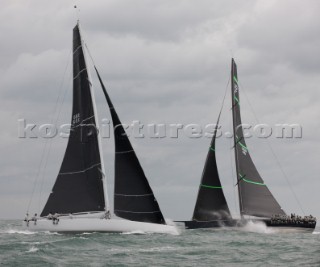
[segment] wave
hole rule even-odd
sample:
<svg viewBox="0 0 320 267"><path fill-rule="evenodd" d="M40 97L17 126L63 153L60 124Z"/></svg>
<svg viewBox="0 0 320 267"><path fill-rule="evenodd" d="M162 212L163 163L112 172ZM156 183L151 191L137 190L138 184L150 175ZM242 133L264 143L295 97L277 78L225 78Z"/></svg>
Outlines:
<svg viewBox="0 0 320 267"><path fill-rule="evenodd" d="M55 235L61 235L61 234L57 232L43 231L32 231L26 230L12 229L8 229L6 230L0 231L0 234L16 234L31 235L38 234Z"/></svg>
<svg viewBox="0 0 320 267"><path fill-rule="evenodd" d="M98 232L84 232L80 234L78 235L88 235L95 234Z"/></svg>
<svg viewBox="0 0 320 267"><path fill-rule="evenodd" d="M165 247L154 247L143 249L138 249L138 252L157 252L166 251L177 250L177 248L168 246L163 246Z"/></svg>
<svg viewBox="0 0 320 267"><path fill-rule="evenodd" d="M55 243L68 241L79 238L82 239L88 239L84 237L72 237L70 238L60 239L56 240L40 241L24 241L20 242L21 244L36 245L52 244Z"/></svg>
<svg viewBox="0 0 320 267"><path fill-rule="evenodd" d="M33 246L27 251L25 252L29 253L33 253L38 251L39 249Z"/></svg>
<svg viewBox="0 0 320 267"><path fill-rule="evenodd" d="M49 235L63 235L57 232L44 231L39 233L43 233Z"/></svg>
<svg viewBox="0 0 320 267"><path fill-rule="evenodd" d="M175 233L170 233L173 235L180 235L181 233L184 229L184 226L183 229L179 227L178 226L173 220L169 218L165 218L165 220L166 224L174 227L175 229Z"/></svg>
<svg viewBox="0 0 320 267"><path fill-rule="evenodd" d="M121 233L121 234L126 235L131 235L132 234L137 235L141 234L139 235L148 234L145 232L140 230L136 230L134 231L130 231Z"/></svg>
<svg viewBox="0 0 320 267"><path fill-rule="evenodd" d="M168 226L172 226L176 229L175 230L167 233L168 234L175 235L179 235L181 234L181 230L176 224L173 220L166 218L165 221ZM126 235L139 235L148 234L152 234L152 232L145 232L141 230L133 230L135 231L130 231L121 233L121 234Z"/></svg>
<svg viewBox="0 0 320 267"><path fill-rule="evenodd" d="M172 251L180 250L179 248L170 246L162 246L158 247L142 248L114 248L108 249L109 252L116 253L130 253L134 252L138 253L155 252Z"/></svg>
<svg viewBox="0 0 320 267"><path fill-rule="evenodd" d="M37 232L27 231L29 230L22 230L10 229L8 230L3 231L0 233L9 234L21 234L28 235L37 234Z"/></svg>

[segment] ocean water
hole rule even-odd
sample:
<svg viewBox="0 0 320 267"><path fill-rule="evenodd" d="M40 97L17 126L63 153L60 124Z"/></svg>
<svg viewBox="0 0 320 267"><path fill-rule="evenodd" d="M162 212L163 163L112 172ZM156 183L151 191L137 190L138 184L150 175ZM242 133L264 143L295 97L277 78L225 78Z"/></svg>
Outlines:
<svg viewBox="0 0 320 267"><path fill-rule="evenodd" d="M141 232L118 234L94 233L72 234L62 234L45 232L38 233L21 230L21 221L0 221L0 266L320 266L320 230L316 230L313 234L309 233L276 233L267 229L263 224L252 224L241 230L230 229L182 230L180 235L146 234Z"/></svg>

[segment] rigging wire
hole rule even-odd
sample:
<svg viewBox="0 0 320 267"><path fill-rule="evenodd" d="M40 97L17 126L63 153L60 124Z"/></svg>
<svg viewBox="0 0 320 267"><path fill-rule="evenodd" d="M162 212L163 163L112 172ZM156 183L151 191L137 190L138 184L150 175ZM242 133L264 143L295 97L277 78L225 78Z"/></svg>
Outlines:
<svg viewBox="0 0 320 267"><path fill-rule="evenodd" d="M226 86L224 95L221 108L220 111L220 115L222 111L222 109L223 109L226 96L230 82L231 78L229 77L228 81Z"/></svg>
<svg viewBox="0 0 320 267"><path fill-rule="evenodd" d="M230 75L226 86L225 93L223 98L222 105L220 110L219 117L222 112L224 105L225 100L228 89L231 79ZM233 184L236 184L235 179L233 162L232 153L230 153L230 159L232 174ZM234 207L235 213L237 210L236 193L236 187L233 187L234 201ZM230 129L232 128L231 123L230 116L227 117L229 117L229 121ZM231 138L229 138L230 148L231 146L232 148L232 143L230 142L232 142ZM231 147L231 151L232 151L232 149Z"/></svg>
<svg viewBox="0 0 320 267"><path fill-rule="evenodd" d="M95 63L89 49L86 43L84 43L89 56L91 60L94 67L96 67Z"/></svg>
<svg viewBox="0 0 320 267"><path fill-rule="evenodd" d="M41 179L41 183L39 197L38 209L40 210L40 206L41 202L43 185L44 184L44 180L46 173L46 169L48 161L50 154L53 141L52 138L50 138L49 147L44 165L42 178ZM63 105L68 91L69 86L67 86L64 92L62 100L60 103L60 108L59 106L58 112L54 125L57 125L57 123L60 117L62 108ZM66 70L68 69L68 65L67 64ZM71 74L71 72L69 77L71 78ZM71 83L71 79L70 80L69 78L70 82L69 84ZM69 63L69 60L68 61Z"/></svg>
<svg viewBox="0 0 320 267"><path fill-rule="evenodd" d="M34 196L37 183L40 176L41 171L45 157L45 152L47 151L47 147L49 140L50 139L46 139L44 147L41 154L41 158L40 162L35 179L33 185L32 193L28 203L27 209L27 213L29 213L29 210ZM72 50L71 49L68 58L67 66L66 66L60 86L58 96L55 103L53 112L52 114L54 114L56 112L63 86L64 81L68 66L69 66L69 58L71 54ZM53 123L54 115L53 116L51 120Z"/></svg>
<svg viewBox="0 0 320 267"><path fill-rule="evenodd" d="M305 214L305 213L299 200L290 182L289 181L288 177L285 172L281 164L272 147L270 142L269 142L268 138L266 138L267 144L277 164L287 183L300 209L304 216ZM241 86L241 91L244 92L244 95L247 101L257 123L260 124L260 123L254 110L244 89L244 87L239 81L239 85Z"/></svg>
<svg viewBox="0 0 320 267"><path fill-rule="evenodd" d="M44 147L42 151L40 163L38 167L38 169L33 185L33 187L30 199L29 200L27 207L27 213L29 213L30 206L35 192L35 190L40 173L41 167L42 167L42 163L44 158L44 153L45 153L48 141L47 139L46 139Z"/></svg>

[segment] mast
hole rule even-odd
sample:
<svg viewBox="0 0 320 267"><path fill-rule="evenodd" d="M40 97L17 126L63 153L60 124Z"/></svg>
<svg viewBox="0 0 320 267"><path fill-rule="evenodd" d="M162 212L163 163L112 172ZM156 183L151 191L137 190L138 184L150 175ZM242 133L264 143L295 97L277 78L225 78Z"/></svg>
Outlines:
<svg viewBox="0 0 320 267"><path fill-rule="evenodd" d="M99 151L101 162L101 172L102 176L103 188L105 200L105 205L106 203L105 210L106 212L110 212L109 200L108 196L107 185L106 174L102 147L102 143L101 136L98 131L98 141ZM99 121L97 109L96 104L96 100L94 92L92 85L92 82L90 70L88 68L87 73L88 71L88 78L90 89L91 94L92 96L93 108L96 120L96 124L98 130L99 128ZM82 47L84 47L84 42L81 34L82 30L80 26L79 20L78 19L77 25L78 25L81 42ZM87 67L87 56L84 49L83 48L84 60Z"/></svg>
<svg viewBox="0 0 320 267"><path fill-rule="evenodd" d="M238 99L236 96L236 94L239 90L237 82L238 82L237 77L237 71L235 62L233 58L232 57L231 68L231 92L232 102L231 100L232 106L233 127L234 146L235 156L236 169L237 183L237 185L238 185L239 181L238 172L239 174L239 168L238 157L236 149L236 141L237 143L236 136L236 130L237 126L238 126L236 122L235 109L236 107L239 103ZM242 219L243 217L243 210L242 201L241 190L240 186L238 186L237 187L238 187L239 205L240 215Z"/></svg>

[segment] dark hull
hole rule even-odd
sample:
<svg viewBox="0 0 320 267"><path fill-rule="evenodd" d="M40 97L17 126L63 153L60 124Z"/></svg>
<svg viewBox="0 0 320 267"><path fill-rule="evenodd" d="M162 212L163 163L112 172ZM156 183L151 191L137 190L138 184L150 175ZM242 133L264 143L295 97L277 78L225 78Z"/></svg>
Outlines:
<svg viewBox="0 0 320 267"><path fill-rule="evenodd" d="M198 221L183 221L184 224L186 229L192 229L211 228L234 227L238 228L246 226L249 221L256 222L261 222L265 223L268 228L276 228L280 230L284 230L289 232L292 231L304 231L311 232L315 229L316 225L317 224L304 223L300 224L288 223L283 223L279 224L271 223L271 220L266 219L248 220L237 220L233 219L231 220L227 220L205 221L202 222Z"/></svg>
<svg viewBox="0 0 320 267"><path fill-rule="evenodd" d="M280 227L286 228L290 228L313 229L311 230L315 229L316 225L316 223L310 223L306 222L302 223L294 223L290 222L282 223L272 223L271 220L259 220L262 221L269 227L277 227L282 228ZM258 219L257 221L259 221Z"/></svg>
<svg viewBox="0 0 320 267"><path fill-rule="evenodd" d="M225 220L207 221L184 221L185 227L187 229L191 229L208 228L212 228L231 227L238 227L245 226L241 223L244 223L240 220L236 220L230 219L232 220Z"/></svg>

